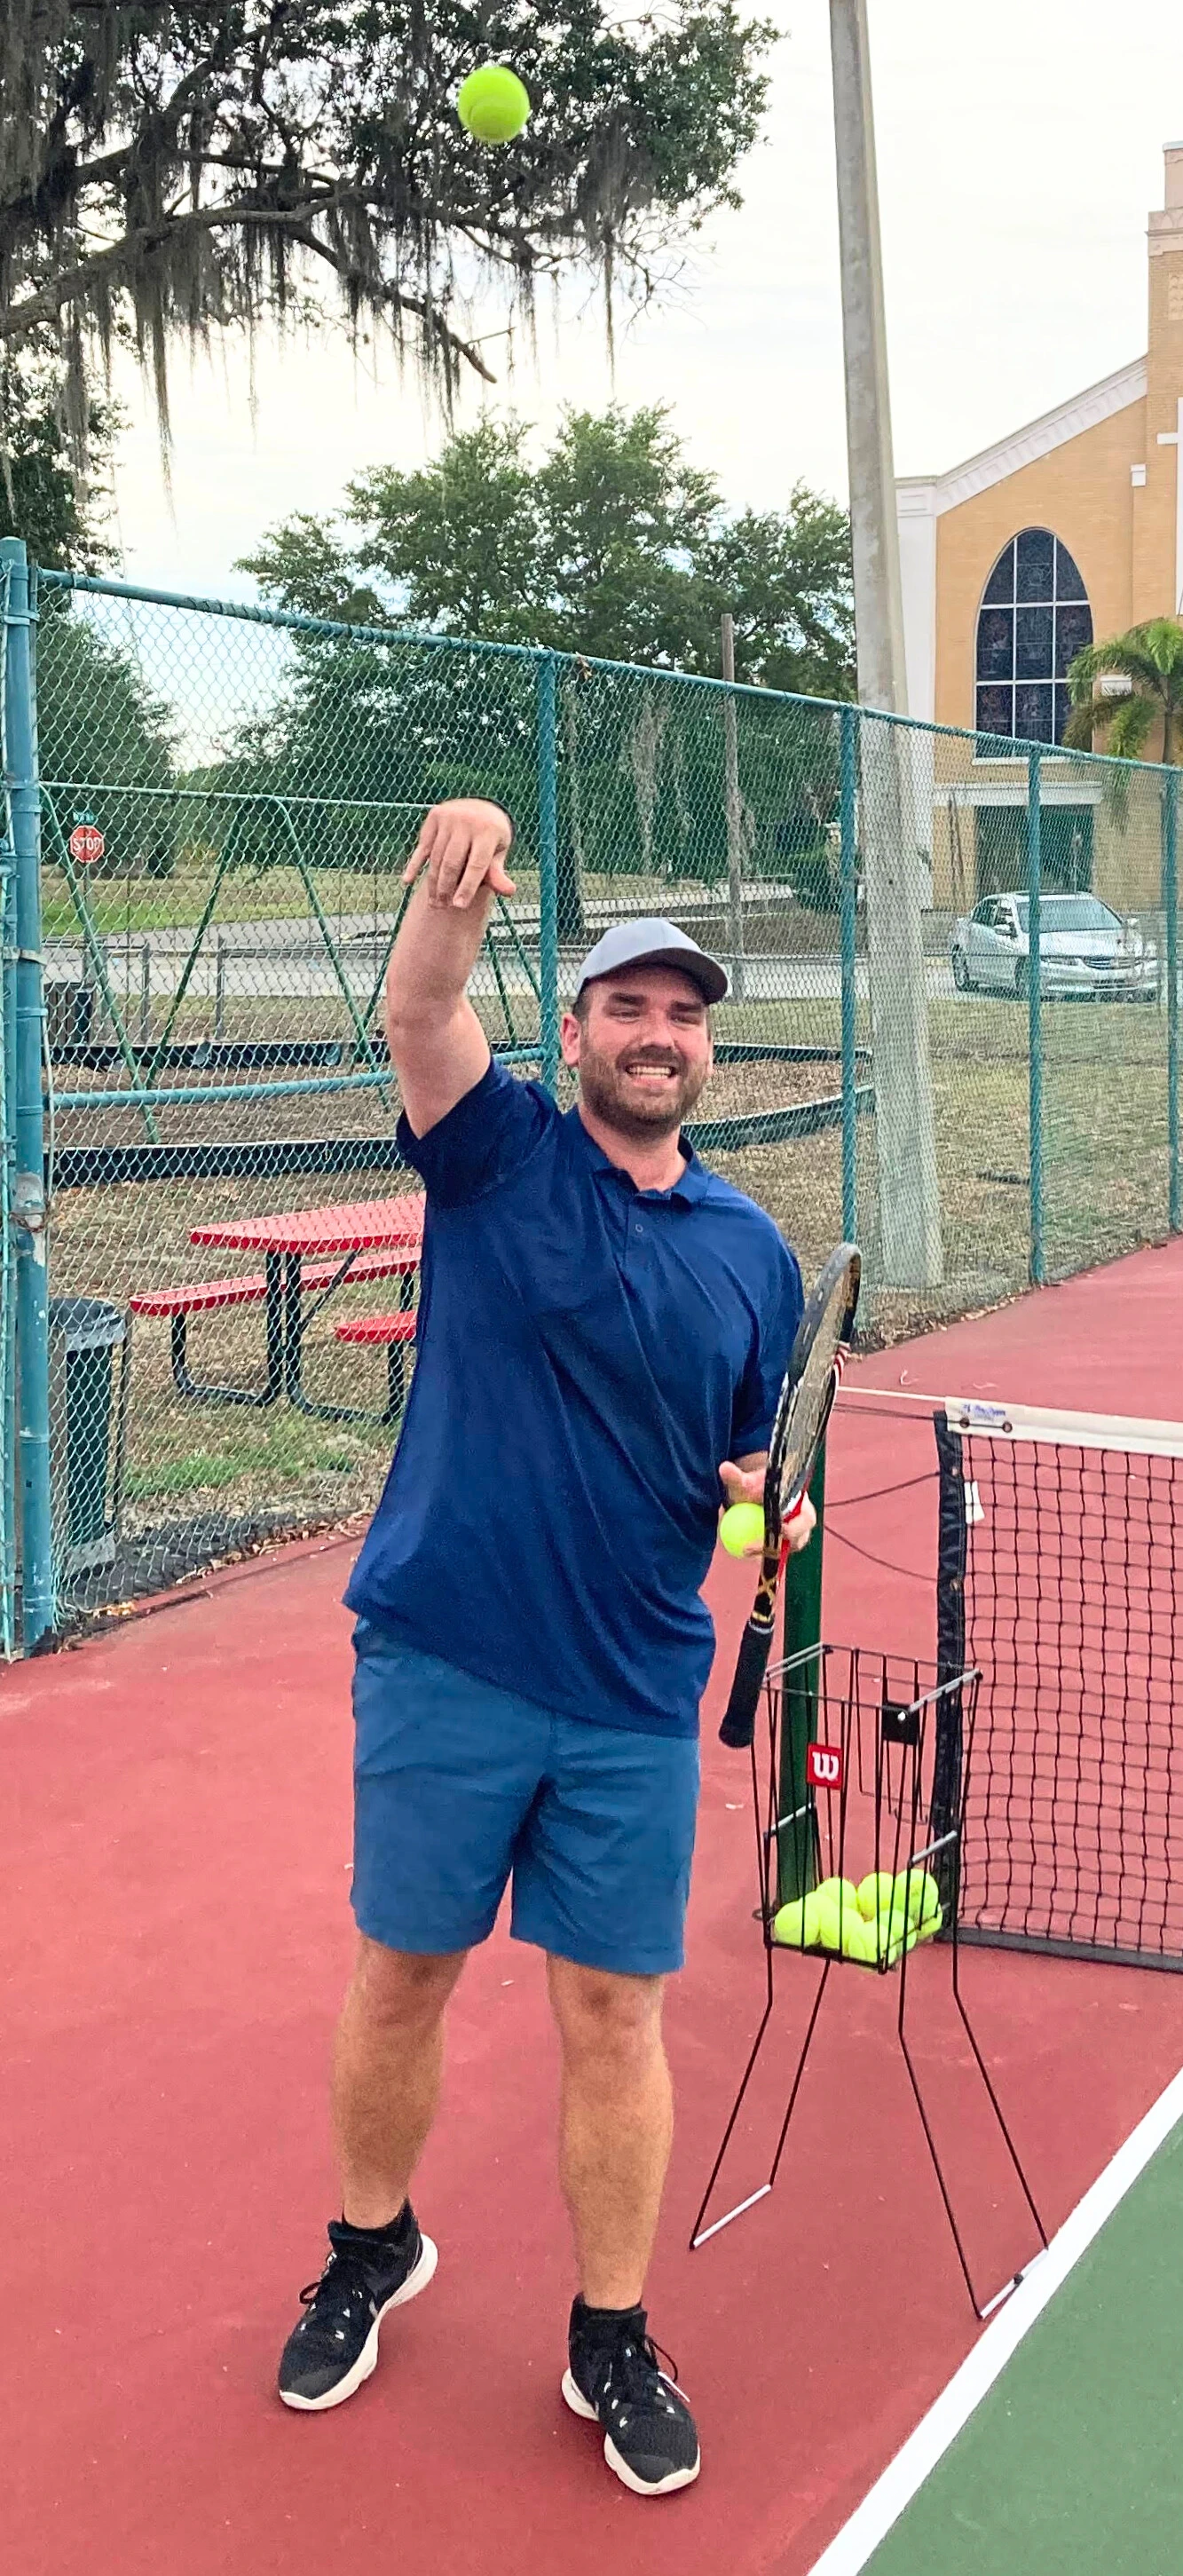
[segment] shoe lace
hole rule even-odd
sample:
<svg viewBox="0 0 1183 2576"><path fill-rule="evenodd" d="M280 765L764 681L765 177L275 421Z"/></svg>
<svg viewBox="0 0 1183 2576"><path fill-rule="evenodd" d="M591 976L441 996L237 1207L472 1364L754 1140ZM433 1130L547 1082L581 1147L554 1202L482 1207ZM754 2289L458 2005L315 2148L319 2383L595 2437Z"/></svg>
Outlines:
<svg viewBox="0 0 1183 2576"><path fill-rule="evenodd" d="M348 2251L333 2249L319 2278L301 2289L299 2296L306 2313L299 2331L333 2334L340 2328L348 2328L356 2310L360 2316L373 2309L374 2299L363 2261Z"/></svg>
<svg viewBox="0 0 1183 2576"><path fill-rule="evenodd" d="M678 2383L678 2370L673 2358L649 2336L635 2337L629 2336L614 2350L607 2364L605 2394L611 2412L618 2421L624 2408L660 2408L671 2415L679 2411L668 2391Z"/></svg>

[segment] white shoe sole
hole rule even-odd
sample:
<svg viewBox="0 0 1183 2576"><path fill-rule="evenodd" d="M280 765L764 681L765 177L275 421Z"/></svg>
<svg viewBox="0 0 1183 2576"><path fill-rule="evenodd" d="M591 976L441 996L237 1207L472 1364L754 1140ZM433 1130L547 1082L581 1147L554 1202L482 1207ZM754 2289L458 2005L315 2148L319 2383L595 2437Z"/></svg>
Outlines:
<svg viewBox="0 0 1183 2576"><path fill-rule="evenodd" d="M354 2365L334 2387L320 2396L309 2398L295 2392L279 2391L282 2402L295 2411L326 2411L347 2401L373 2372L377 2364L380 2327L385 2316L394 2309L408 2303L428 2286L437 2268L438 2250L433 2240L423 2234L419 2259L406 2279L377 2312L369 2335Z"/></svg>
<svg viewBox="0 0 1183 2576"><path fill-rule="evenodd" d="M700 2474L701 2456L697 2456L692 2468L671 2470L662 2480L652 2484L639 2478L620 2454L610 2436L606 2434L604 2440L604 2456L607 2463L626 2488L640 2497L656 2497L676 2491L694 2482ZM583 2420L598 2421L597 2411L583 2395L568 2368L563 2375L561 2393L570 2410Z"/></svg>

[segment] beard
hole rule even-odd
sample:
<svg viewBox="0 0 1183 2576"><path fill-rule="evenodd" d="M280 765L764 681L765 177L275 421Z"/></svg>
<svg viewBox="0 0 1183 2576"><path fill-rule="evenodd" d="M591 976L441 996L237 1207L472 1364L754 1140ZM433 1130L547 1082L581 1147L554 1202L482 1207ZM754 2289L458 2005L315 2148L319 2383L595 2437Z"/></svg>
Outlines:
<svg viewBox="0 0 1183 2576"><path fill-rule="evenodd" d="M700 1097L711 1070L710 1061L690 1062L671 1048L624 1048L611 1055L590 1045L584 1031L578 1067L582 1097L588 1108L608 1127L633 1142L676 1133ZM625 1072L628 1066L649 1068L667 1076L659 1085L646 1086Z"/></svg>

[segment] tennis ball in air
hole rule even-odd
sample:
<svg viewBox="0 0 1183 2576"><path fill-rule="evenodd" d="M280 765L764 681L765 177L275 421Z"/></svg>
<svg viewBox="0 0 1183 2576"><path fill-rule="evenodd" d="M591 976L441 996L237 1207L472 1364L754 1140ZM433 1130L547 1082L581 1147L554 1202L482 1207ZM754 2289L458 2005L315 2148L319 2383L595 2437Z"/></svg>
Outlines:
<svg viewBox="0 0 1183 2576"><path fill-rule="evenodd" d="M742 1556L748 1548L763 1545L765 1531L764 1514L760 1505L752 1502L741 1502L729 1506L722 1515L719 1527L719 1538L725 1550L732 1556Z"/></svg>
<svg viewBox="0 0 1183 2576"><path fill-rule="evenodd" d="M775 1942L781 1945L805 1948L813 1947L817 1939L816 1915L817 1911L815 1898L812 1894L803 1899L791 1901L780 1908L773 1920L772 1935Z"/></svg>
<svg viewBox="0 0 1183 2576"><path fill-rule="evenodd" d="M469 73L460 87L456 100L456 109L460 122L475 139L486 144L502 144L516 137L528 122L531 105L528 92L516 73L505 65L483 64Z"/></svg>
<svg viewBox="0 0 1183 2576"><path fill-rule="evenodd" d="M873 1923L879 1914L890 1915L896 1883L890 1873L875 1872L867 1875L859 1884L856 1892L859 1911L864 1919Z"/></svg>

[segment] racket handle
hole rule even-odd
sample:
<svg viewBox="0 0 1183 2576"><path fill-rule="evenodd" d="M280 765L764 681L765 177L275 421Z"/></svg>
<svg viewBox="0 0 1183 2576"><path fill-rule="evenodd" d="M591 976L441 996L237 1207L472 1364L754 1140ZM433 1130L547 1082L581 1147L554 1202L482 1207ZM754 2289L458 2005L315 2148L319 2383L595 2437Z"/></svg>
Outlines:
<svg viewBox="0 0 1183 2576"><path fill-rule="evenodd" d="M766 1625L749 1622L744 1631L727 1708L720 1729L720 1742L732 1748L749 1747L753 1740L756 1717L771 1645L773 1624L770 1619Z"/></svg>

